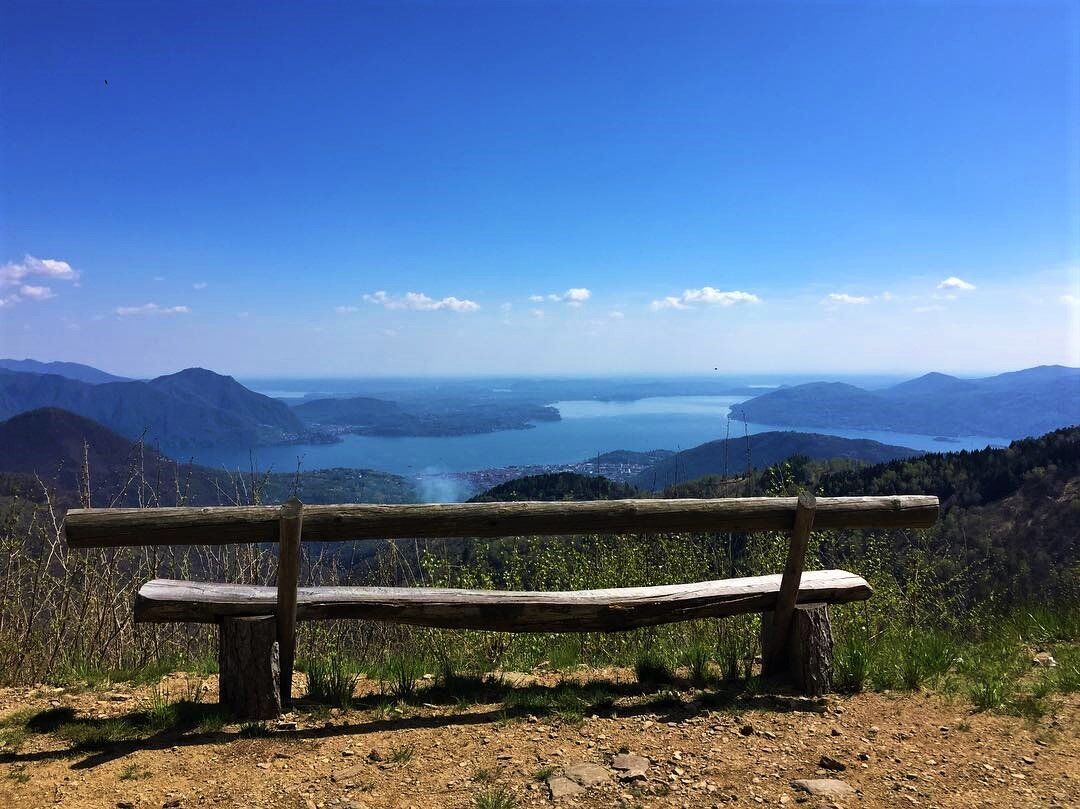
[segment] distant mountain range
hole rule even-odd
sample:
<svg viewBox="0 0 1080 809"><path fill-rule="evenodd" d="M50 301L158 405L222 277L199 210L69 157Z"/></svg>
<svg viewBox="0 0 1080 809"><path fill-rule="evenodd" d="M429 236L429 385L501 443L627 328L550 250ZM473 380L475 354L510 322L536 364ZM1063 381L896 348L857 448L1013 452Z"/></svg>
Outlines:
<svg viewBox="0 0 1080 809"><path fill-rule="evenodd" d="M828 435L788 431L771 431L751 435L747 438L735 438L712 441L665 457L631 478L629 482L640 489L660 491L679 482L692 480L710 475L738 476L749 467L759 469L779 463L793 456L801 456L816 460L844 459L875 463L919 456L924 453L905 447L889 445L866 439L851 439Z"/></svg>
<svg viewBox="0 0 1080 809"><path fill-rule="evenodd" d="M1016 438L1043 434L1054 429L1080 423L1080 369L1061 366L1043 366L979 379L963 379L935 372L882 390L867 390L850 384L817 382L778 389L754 398L732 408L733 416L752 423L786 426L880 430L944 436L977 435Z"/></svg>
<svg viewBox="0 0 1080 809"><path fill-rule="evenodd" d="M212 505L249 502L258 487L263 502L281 502L293 493L299 482L299 495L308 503L365 502L415 502L417 492L411 482L398 476L367 469L327 469L296 473L259 471L241 484L238 473L178 462L145 445L141 445L88 418L57 408L29 410L0 423L0 487L5 483L4 474L32 481L36 475L47 485L57 487L64 502L77 502L78 493L84 489L84 468L89 470L90 486L96 506L146 503L173 504L180 496L192 505Z"/></svg>
<svg viewBox="0 0 1080 809"><path fill-rule="evenodd" d="M90 383L55 374L0 370L0 419L6 419L21 413L43 407L61 408L93 420L130 439L144 437L147 442L160 445L166 452L174 454L201 447L218 446L250 446L296 439L309 430L285 404L247 389L232 378L201 369L194 368L146 381L133 381Z"/></svg>
<svg viewBox="0 0 1080 809"><path fill-rule="evenodd" d="M130 381L126 378L114 375L90 366L71 362L42 362L30 359L17 360L13 359L0 359L0 370L44 374L53 374L78 381L94 384L98 384L107 382Z"/></svg>

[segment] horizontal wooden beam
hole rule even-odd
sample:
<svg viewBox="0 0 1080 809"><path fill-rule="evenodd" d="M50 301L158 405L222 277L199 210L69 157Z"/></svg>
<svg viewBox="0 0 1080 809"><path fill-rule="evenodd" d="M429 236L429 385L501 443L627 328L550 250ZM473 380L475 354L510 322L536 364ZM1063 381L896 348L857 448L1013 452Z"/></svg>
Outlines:
<svg viewBox="0 0 1080 809"><path fill-rule="evenodd" d="M303 541L371 539L528 536L607 533L718 532L734 531L791 530L795 521L796 497L777 498L673 499L639 499L579 502L508 502L402 505L373 505L357 504L304 506ZM280 511L278 506L126 509L72 509L66 515L66 533L69 546L77 548L130 546L277 542ZM815 528L927 528L935 522L939 510L936 496L907 496L817 498Z"/></svg>
<svg viewBox="0 0 1080 809"><path fill-rule="evenodd" d="M300 587L297 596L298 620L361 619L434 627L522 632L617 631L693 619L772 611L782 580L780 574L688 584L562 592L538 592L413 588L358 587ZM276 610L276 588L166 580L154 580L144 585L137 595L135 613L138 622L217 622L221 617L271 615ZM798 596L800 603L836 603L866 600L872 590L862 577L840 570L804 572Z"/></svg>

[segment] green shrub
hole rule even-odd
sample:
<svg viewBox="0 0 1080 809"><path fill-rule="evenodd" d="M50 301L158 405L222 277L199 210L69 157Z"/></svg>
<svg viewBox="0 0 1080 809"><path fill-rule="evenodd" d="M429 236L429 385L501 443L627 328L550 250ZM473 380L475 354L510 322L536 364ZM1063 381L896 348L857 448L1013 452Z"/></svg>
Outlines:
<svg viewBox="0 0 1080 809"><path fill-rule="evenodd" d="M306 662L304 668L307 678L309 700L345 708L350 706L358 676L348 661L340 656L333 655L314 658Z"/></svg>

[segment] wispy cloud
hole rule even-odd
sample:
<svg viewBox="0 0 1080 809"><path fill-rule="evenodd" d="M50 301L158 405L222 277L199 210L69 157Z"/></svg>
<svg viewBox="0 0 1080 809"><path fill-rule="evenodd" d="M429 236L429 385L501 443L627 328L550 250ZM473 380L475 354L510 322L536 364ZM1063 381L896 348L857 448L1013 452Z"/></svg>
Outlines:
<svg viewBox="0 0 1080 809"><path fill-rule="evenodd" d="M203 281L193 283L192 288L197 291L205 290L208 286L208 282Z"/></svg>
<svg viewBox="0 0 1080 809"><path fill-rule="evenodd" d="M857 296L846 293L830 293L822 302L826 303L852 305L861 305L871 303L871 298L867 296Z"/></svg>
<svg viewBox="0 0 1080 809"><path fill-rule="evenodd" d="M976 289L975 285L955 276L950 276L939 283L936 288L943 290L972 291Z"/></svg>
<svg viewBox="0 0 1080 809"><path fill-rule="evenodd" d="M334 307L334 311L339 314L345 314L354 313L360 310L358 306L352 305L339 305Z"/></svg>
<svg viewBox="0 0 1080 809"><path fill-rule="evenodd" d="M571 288L562 293L536 294L530 295L528 300L534 303L553 302L551 303L563 302L572 307L578 307L582 305L591 298L592 294L588 288L581 287L577 288Z"/></svg>
<svg viewBox="0 0 1080 809"><path fill-rule="evenodd" d="M714 305L728 307L740 304L753 304L758 303L762 300L755 294L742 291L724 291L708 286L697 289L687 289L679 296L670 296L657 300L652 301L651 306L652 310L677 309L687 309L697 304Z"/></svg>
<svg viewBox="0 0 1080 809"><path fill-rule="evenodd" d="M137 306L123 306L115 308L115 314L122 317L130 316L149 315L163 315L186 314L190 313L190 309L187 305L166 306L162 306L156 303L151 302Z"/></svg>
<svg viewBox="0 0 1080 809"><path fill-rule="evenodd" d="M451 296L438 299L434 299L423 293L409 292L402 296L393 296L382 290L363 295L363 300L392 310L435 311L444 310L456 312L469 312L478 310L480 306L476 302Z"/></svg>
<svg viewBox="0 0 1080 809"><path fill-rule="evenodd" d="M613 310L608 313L608 317L612 319L623 319L625 316L623 312L618 310Z"/></svg>
<svg viewBox="0 0 1080 809"><path fill-rule="evenodd" d="M19 289L19 297L31 300L45 300L55 296L54 292L47 286L23 285Z"/></svg>
<svg viewBox="0 0 1080 809"><path fill-rule="evenodd" d="M1060 301L1069 306L1076 307L1080 307L1080 295L1076 295L1069 293L1067 293L1061 296Z"/></svg>

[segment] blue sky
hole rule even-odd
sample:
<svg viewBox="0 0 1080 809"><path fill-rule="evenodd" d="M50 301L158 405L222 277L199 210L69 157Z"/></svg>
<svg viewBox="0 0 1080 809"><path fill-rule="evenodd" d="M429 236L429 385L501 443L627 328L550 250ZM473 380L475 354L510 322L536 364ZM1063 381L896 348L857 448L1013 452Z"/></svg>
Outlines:
<svg viewBox="0 0 1080 809"><path fill-rule="evenodd" d="M8 3L0 44L0 355L83 361L120 373L154 374L196 364L239 375L306 375L776 371L984 371L1080 360L1080 11L1071 3L364 3Z"/></svg>

